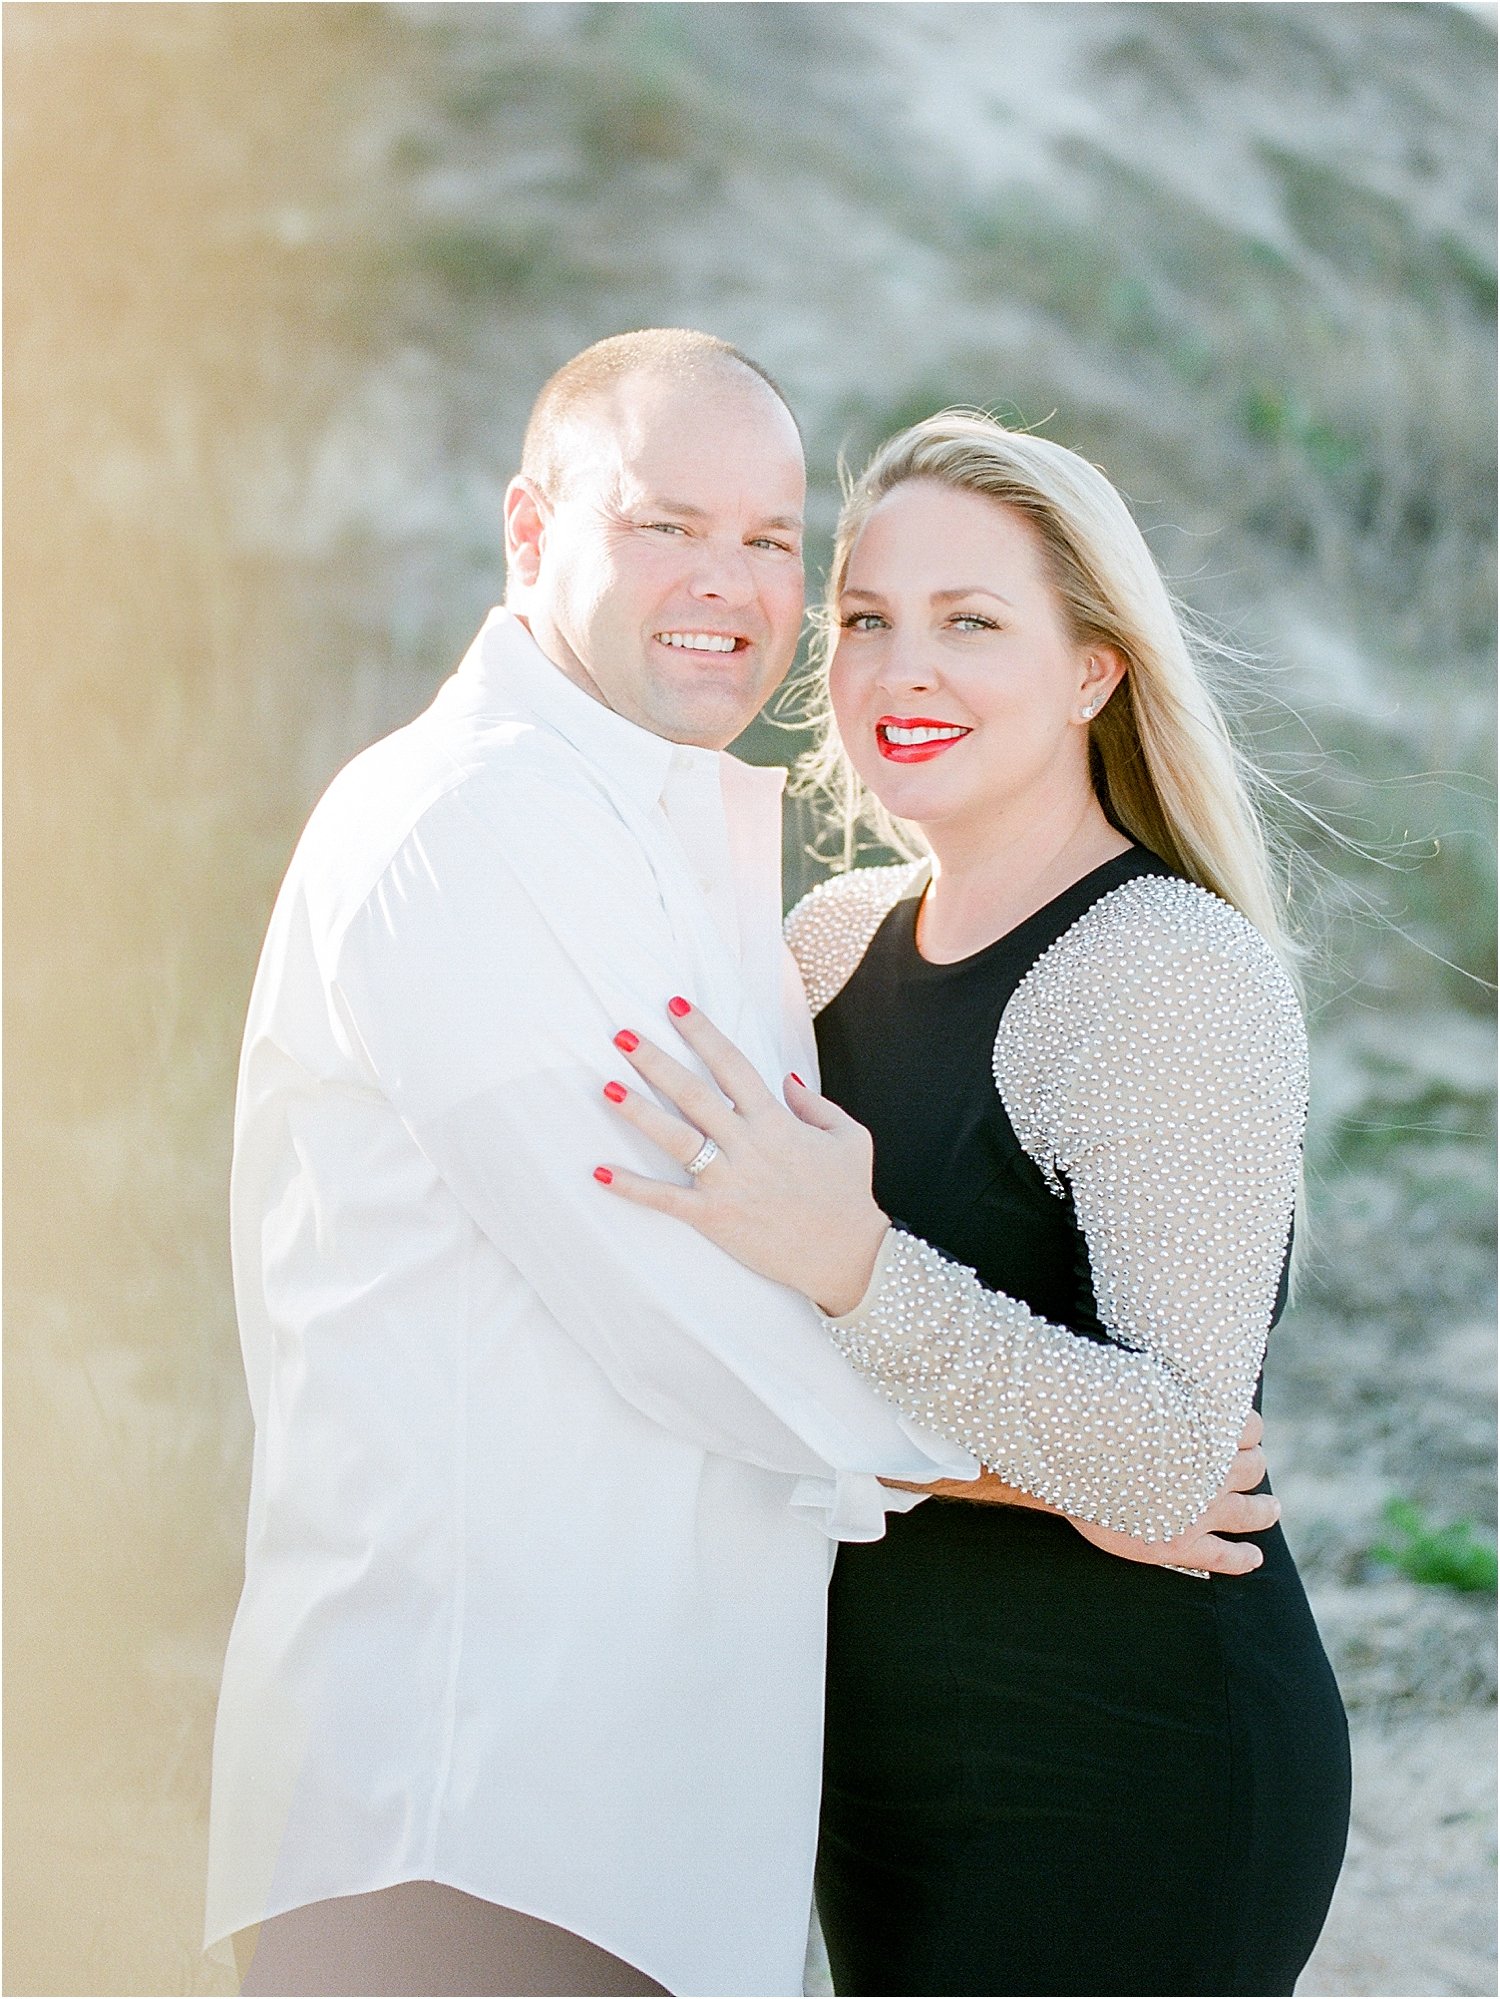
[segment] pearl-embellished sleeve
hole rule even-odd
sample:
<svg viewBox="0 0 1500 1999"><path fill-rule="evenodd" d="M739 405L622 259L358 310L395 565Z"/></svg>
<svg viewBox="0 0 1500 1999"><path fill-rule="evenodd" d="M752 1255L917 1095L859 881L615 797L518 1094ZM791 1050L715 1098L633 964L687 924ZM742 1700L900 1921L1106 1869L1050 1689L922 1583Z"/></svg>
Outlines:
<svg viewBox="0 0 1500 1999"><path fill-rule="evenodd" d="M861 1306L826 1325L845 1355L907 1414L966 1445L1004 1479L1068 1513L1152 1541L1180 1534L1218 1494L1251 1403L1276 1300L1298 1182L1307 1085L1305 1030L1291 985L1256 931L1218 897L1178 880L1147 876L1103 896L1034 966L1007 1006L995 1044L995 1079L1019 1140L1060 1199L1070 1191L1087 1244L1099 1317L1116 1345L1106 1345L1047 1322L921 1241L893 1228Z"/></svg>
<svg viewBox="0 0 1500 1999"><path fill-rule="evenodd" d="M811 1010L816 1015L835 998L852 975L884 919L897 902L926 877L930 863L921 861L909 864L854 869L820 883L799 900L785 920L785 936L798 965Z"/></svg>

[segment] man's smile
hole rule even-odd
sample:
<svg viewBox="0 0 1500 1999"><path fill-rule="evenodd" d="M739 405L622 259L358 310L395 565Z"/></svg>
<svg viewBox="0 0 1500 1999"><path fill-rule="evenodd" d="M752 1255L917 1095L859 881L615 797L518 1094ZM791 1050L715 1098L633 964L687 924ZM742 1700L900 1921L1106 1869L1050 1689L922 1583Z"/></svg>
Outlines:
<svg viewBox="0 0 1500 1999"><path fill-rule="evenodd" d="M733 653L746 649L751 642L741 634L709 633L690 631L669 630L654 633L657 642L675 649L696 652L719 654Z"/></svg>

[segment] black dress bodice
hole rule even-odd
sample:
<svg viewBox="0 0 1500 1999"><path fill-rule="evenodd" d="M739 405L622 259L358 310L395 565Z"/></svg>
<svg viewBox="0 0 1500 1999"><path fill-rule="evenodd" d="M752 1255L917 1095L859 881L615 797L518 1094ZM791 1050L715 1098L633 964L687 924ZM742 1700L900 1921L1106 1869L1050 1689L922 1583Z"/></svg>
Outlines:
<svg viewBox="0 0 1500 1999"><path fill-rule="evenodd" d="M988 1287L1018 1298L1041 1316L1099 1340L1107 1337L1097 1315L1087 1249L1068 1200L1058 1200L1021 1146L993 1080L992 1057L1000 1016L1038 957L1103 895L1138 876L1173 872L1149 851L1136 846L1089 873L996 942L953 964L934 964L921 957L915 939L920 890L894 905L847 984L818 1017L816 1026L824 1091L870 1130L875 1140L875 1199L902 1227L973 1270Z"/></svg>

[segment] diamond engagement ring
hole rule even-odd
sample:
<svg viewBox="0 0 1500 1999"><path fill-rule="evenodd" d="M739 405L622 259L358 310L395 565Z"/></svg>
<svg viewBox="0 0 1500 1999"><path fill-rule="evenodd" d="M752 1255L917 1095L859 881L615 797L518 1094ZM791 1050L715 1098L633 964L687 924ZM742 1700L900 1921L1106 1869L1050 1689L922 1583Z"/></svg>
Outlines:
<svg viewBox="0 0 1500 1999"><path fill-rule="evenodd" d="M695 1179L702 1173L718 1154L720 1148L712 1138L706 1138L701 1148L691 1161L686 1164L685 1171Z"/></svg>

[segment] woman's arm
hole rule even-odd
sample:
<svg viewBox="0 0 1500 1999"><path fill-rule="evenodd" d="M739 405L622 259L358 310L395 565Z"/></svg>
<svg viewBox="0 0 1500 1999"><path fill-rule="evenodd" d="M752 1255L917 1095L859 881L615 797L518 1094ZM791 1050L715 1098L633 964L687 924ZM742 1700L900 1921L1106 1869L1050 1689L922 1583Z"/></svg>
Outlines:
<svg viewBox="0 0 1500 1999"><path fill-rule="evenodd" d="M679 1017L678 1028L718 1080L724 1097L644 1042L632 1061L687 1117L688 1127L634 1091L620 1108L683 1164L708 1133L721 1154L690 1189L616 1175L616 1191L684 1218L746 1262L813 1298L846 1356L909 1416L962 1442L1002 1479L1071 1515L1150 1542L1172 1538L1196 1520L1219 1493L1249 1409L1276 1297L1297 1183L1306 1087L1305 1040L1292 991L1256 934L1225 904L1182 883L1134 882L1094 907L1041 962L1008 1009L997 1054L1017 1135L1057 1188L1069 1188L1088 1243L1100 1316L1117 1345L1103 1345L1048 1322L925 1244L886 1223L869 1192L869 1135L833 1105L789 1081L790 1116L701 1015Z"/></svg>
<svg viewBox="0 0 1500 1999"><path fill-rule="evenodd" d="M973 1481L941 1480L925 1486L889 1479L880 1482L934 1497L1039 1510L1059 1516L1101 1552L1140 1564L1167 1566L1196 1573L1247 1574L1261 1565L1264 1555L1255 1540L1240 1538L1266 1532L1280 1520L1280 1501L1262 1488L1267 1473L1262 1441L1265 1427L1258 1411L1251 1410L1222 1490L1206 1512L1179 1537L1151 1543L1072 1517L985 1472Z"/></svg>

